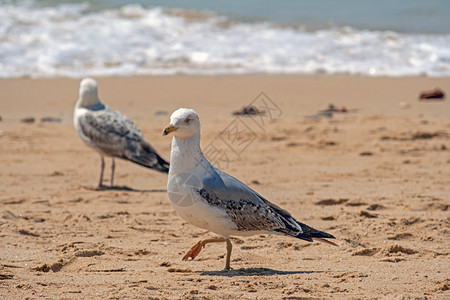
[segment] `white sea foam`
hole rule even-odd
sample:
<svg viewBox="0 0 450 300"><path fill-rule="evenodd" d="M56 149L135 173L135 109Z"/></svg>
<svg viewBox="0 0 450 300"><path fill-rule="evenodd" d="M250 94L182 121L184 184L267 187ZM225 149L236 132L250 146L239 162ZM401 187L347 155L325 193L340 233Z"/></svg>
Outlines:
<svg viewBox="0 0 450 300"><path fill-rule="evenodd" d="M30 2L19 4L1 4L0 9L0 78L29 77L49 77L120 76L149 74L160 75L181 73L190 74L233 74L256 73L287 74L356 74L374 76L407 76L411 75L450 76L450 34L409 34L386 31L357 30L347 27L310 31L294 27L280 26L270 23L231 22L225 17L210 13L168 11L161 8L148 8L138 5L128 5L115 8L95 9L86 4L63 4L51 7L39 7Z"/></svg>

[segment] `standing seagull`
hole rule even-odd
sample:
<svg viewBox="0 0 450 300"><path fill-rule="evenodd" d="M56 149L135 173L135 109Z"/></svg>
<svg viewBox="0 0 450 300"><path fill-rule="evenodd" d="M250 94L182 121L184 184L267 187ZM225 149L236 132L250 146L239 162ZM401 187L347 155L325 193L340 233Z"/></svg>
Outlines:
<svg viewBox="0 0 450 300"><path fill-rule="evenodd" d="M169 126L164 129L163 135L173 134L171 153L171 162L167 190L172 205L176 211L182 218L196 226L216 233L223 237L202 240L193 246L182 259L195 258L204 246L209 243L226 242L227 246L227 252L225 269L229 270L232 247L230 236L245 236L266 233L274 233L283 234L312 242L314 238L335 245L334 243L322 239L335 237L330 234L316 230L294 219L287 211L272 203L235 178L217 169L206 159L200 148L200 124L198 115L193 109L180 108L171 115Z"/></svg>
<svg viewBox="0 0 450 300"><path fill-rule="evenodd" d="M85 143L90 147L98 151L101 157L101 170L99 183L97 188L100 189L106 188L103 184L103 175L105 163L104 156L112 156L111 177L110 185L113 187L114 181L115 157L122 158L151 169L166 173L169 171L169 163L160 157L149 143L144 138L140 130L129 118L101 103L98 97L97 84L95 80L91 78L84 78L80 84L79 97L74 110L74 125L78 134Z"/></svg>

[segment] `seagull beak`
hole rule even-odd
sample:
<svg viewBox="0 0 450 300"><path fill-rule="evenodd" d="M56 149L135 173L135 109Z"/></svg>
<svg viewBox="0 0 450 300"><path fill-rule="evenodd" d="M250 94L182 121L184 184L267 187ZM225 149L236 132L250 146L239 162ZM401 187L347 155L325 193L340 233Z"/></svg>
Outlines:
<svg viewBox="0 0 450 300"><path fill-rule="evenodd" d="M163 132L163 136L165 136L172 132L173 132L179 129L179 127L174 126L171 124L165 128Z"/></svg>

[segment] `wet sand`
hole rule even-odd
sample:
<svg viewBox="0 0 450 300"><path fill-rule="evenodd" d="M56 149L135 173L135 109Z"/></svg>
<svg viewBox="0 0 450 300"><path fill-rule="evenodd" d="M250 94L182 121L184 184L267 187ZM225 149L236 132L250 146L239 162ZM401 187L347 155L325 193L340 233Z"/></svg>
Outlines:
<svg viewBox="0 0 450 300"><path fill-rule="evenodd" d="M72 113L78 94L79 79L26 79L0 80L0 299L180 299L238 299L450 299L449 227L450 181L450 101L418 101L420 92L438 87L450 93L450 81L446 78L373 78L338 76L195 76L98 78L100 100L130 117L140 127L146 138L164 158L169 159L171 138L160 136L172 111L180 107L194 108L200 116L202 124L202 146L206 155L224 170L247 184L269 200L285 208L298 220L336 236L337 247L317 242L311 243L279 235L262 235L233 238L232 271L222 271L225 263L225 244L209 244L194 261L181 261L182 256L197 240L215 236L185 222L174 213L166 193L167 176L122 160L116 160L115 189L104 191L86 190L83 186L97 184L100 168L100 156L84 145L72 127ZM262 116L233 116L232 112L251 103L268 112ZM348 112L316 115L331 103L348 108ZM109 183L110 159L106 159L105 185ZM48 116L52 122L42 122Z"/></svg>

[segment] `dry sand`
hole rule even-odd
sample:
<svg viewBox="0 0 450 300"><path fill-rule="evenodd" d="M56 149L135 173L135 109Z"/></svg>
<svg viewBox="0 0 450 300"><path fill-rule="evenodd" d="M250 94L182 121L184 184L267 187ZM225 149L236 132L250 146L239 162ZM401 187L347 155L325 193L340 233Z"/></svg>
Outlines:
<svg viewBox="0 0 450 300"><path fill-rule="evenodd" d="M353 299L450 299L450 249L450 101L419 102L419 92L438 86L448 93L450 86L449 78L372 78L337 76L223 76L211 77L176 76L162 77L98 78L99 94L104 103L124 113L136 122L146 137L162 156L169 160L171 138L160 136L171 112L180 107L196 108L202 120L202 146L208 149L207 155L229 173L240 179L271 201L285 208L301 222L336 235L338 247L276 235L264 235L233 239L232 271L224 271L225 244L209 244L194 261L181 262L182 255L199 239L215 236L185 222L174 213L166 193L167 176L124 161L116 162L116 184L121 188L105 191L90 191L81 186L97 183L100 166L99 156L83 144L73 129L72 112L78 93L79 79L0 80L0 299L44 298L49 299L218 299L327 299L332 298ZM232 116L232 112L255 100L258 106L266 101L274 110L263 118ZM329 103L357 110L322 118L305 118L326 107ZM40 122L43 117L61 118L61 122ZM229 161L219 160L217 153L228 155ZM20 120L32 116L36 122L25 123ZM235 128L245 133L233 136ZM255 98L263 91L267 98ZM109 158L105 178L109 178Z"/></svg>

